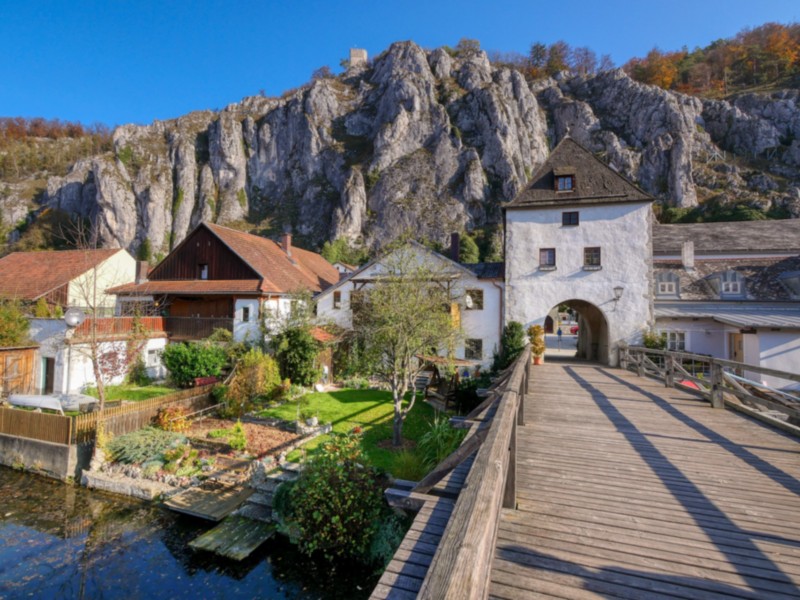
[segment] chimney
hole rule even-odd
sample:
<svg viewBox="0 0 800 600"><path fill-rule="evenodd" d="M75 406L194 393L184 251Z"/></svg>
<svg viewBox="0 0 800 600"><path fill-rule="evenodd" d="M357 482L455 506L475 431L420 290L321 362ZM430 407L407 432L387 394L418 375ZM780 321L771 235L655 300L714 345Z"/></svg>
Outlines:
<svg viewBox="0 0 800 600"><path fill-rule="evenodd" d="M451 233L451 240L450 251L451 259L456 262L460 262L460 233Z"/></svg>
<svg viewBox="0 0 800 600"><path fill-rule="evenodd" d="M693 241L684 241L682 244L681 256L681 260L683 267L687 270L693 270L695 265L694 256L694 245Z"/></svg>
<svg viewBox="0 0 800 600"><path fill-rule="evenodd" d="M291 257L292 238L292 234L286 230L281 236L281 246L283 250L287 255L287 256Z"/></svg>
<svg viewBox="0 0 800 600"><path fill-rule="evenodd" d="M138 284L147 281L149 272L149 263L146 261L137 261L136 266L135 283Z"/></svg>

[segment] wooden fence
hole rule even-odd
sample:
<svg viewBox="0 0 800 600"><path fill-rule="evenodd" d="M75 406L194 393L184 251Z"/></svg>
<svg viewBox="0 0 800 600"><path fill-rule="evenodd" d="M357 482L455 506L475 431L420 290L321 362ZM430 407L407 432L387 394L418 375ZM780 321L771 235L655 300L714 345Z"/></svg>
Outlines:
<svg viewBox="0 0 800 600"><path fill-rule="evenodd" d="M693 390L702 395L716 408L734 404L733 397L739 401L735 405L761 410L777 411L785 414L790 424L800 425L800 394L780 391L752 380L754 375L762 375L800 383L800 374L685 352L661 350L622 345L620 366L643 376L650 376L663 380L667 387L680 387Z"/></svg>
<svg viewBox="0 0 800 600"><path fill-rule="evenodd" d="M121 435L149 425L160 409L170 406L183 406L191 411L200 409L209 403L211 391L215 384L181 390L171 394L112 408L105 409L103 414L105 431L114 435ZM99 412L93 412L80 415L74 418L75 422L73 429L73 443L84 443L93 439L99 417Z"/></svg>
<svg viewBox="0 0 800 600"><path fill-rule="evenodd" d="M72 418L60 415L41 413L21 409L7 408L0 408L0 433L20 437L60 444L69 444L72 438L73 426Z"/></svg>
<svg viewBox="0 0 800 600"><path fill-rule="evenodd" d="M97 424L99 413L88 413L72 417L42 413L12 408L0 408L0 433L20 437L61 444L85 443L93 440ZM106 431L116 435L121 435L149 425L160 409L169 406L182 406L192 411L196 411L210 404L211 391L214 385L208 385L178 391L174 393L105 410L104 419Z"/></svg>

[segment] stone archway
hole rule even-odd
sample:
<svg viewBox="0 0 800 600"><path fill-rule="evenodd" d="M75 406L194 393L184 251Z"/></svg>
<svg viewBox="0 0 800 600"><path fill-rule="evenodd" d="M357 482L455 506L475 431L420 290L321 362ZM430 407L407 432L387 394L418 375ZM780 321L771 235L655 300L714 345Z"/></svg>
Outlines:
<svg viewBox="0 0 800 600"><path fill-rule="evenodd" d="M571 336L569 329L573 322L568 321L562 324L563 339L562 350L557 352L554 343L549 343L545 356L549 358L575 358L600 362L604 364L609 364L610 357L609 330L608 322L604 314L596 305L584 300L571 299L558 303L557 307L567 307L577 315L577 344Z"/></svg>

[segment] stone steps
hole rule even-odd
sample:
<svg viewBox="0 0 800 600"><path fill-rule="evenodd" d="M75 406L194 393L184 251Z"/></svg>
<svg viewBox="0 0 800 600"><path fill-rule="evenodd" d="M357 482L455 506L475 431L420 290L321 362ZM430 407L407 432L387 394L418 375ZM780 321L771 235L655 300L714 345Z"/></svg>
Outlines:
<svg viewBox="0 0 800 600"><path fill-rule="evenodd" d="M295 463L283 463L281 468L266 475L263 480L250 486L256 491L250 496L242 507L235 513L254 520L268 522L272 521L272 508L275 491L283 483L296 480L303 468L303 464Z"/></svg>

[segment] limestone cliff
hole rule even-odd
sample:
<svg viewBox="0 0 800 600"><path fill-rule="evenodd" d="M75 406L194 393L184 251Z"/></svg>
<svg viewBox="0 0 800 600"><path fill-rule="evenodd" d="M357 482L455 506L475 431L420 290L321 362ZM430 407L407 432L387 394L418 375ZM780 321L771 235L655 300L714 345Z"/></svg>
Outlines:
<svg viewBox="0 0 800 600"><path fill-rule="evenodd" d="M319 79L278 99L253 97L216 112L196 112L177 119L144 126L126 125L114 131L114 152L77 162L68 176L49 179L43 203L95 219L102 244L135 250L148 237L154 251L167 252L204 218L275 233L287 225L313 245L339 236L369 244L380 244L404 231L444 242L449 232L500 222L500 204L513 198L555 144L567 133L665 203L683 207L724 194L727 199L757 203L800 216L800 113L797 92L739 98L735 102L707 101L636 83L619 69L587 77L560 76L530 85L518 71L493 67L482 51L455 57L440 49L428 52L409 41L394 44L366 67L355 68L336 78Z"/></svg>

